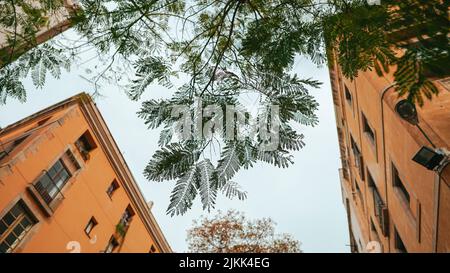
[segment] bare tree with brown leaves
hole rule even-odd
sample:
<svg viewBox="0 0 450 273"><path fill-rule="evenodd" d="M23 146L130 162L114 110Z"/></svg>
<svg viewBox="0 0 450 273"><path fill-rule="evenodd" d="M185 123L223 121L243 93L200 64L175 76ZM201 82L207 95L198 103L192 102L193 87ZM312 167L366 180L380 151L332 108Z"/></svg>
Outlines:
<svg viewBox="0 0 450 273"><path fill-rule="evenodd" d="M276 223L270 218L265 218L253 220L247 219L244 213L233 210L231 210L226 213L219 212L211 218L203 217L199 220L193 222L193 227L188 230L187 240L190 252L203 253L300 253L300 242L296 240L289 234L275 234L275 227Z"/></svg>

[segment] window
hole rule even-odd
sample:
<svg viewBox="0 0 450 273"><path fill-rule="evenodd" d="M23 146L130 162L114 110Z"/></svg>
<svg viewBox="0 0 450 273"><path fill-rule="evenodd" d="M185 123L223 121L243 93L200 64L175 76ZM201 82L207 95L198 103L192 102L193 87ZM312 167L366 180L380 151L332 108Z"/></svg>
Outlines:
<svg viewBox="0 0 450 273"><path fill-rule="evenodd" d="M0 160L1 160L7 156L9 154L5 151L0 151Z"/></svg>
<svg viewBox="0 0 450 273"><path fill-rule="evenodd" d="M0 160L1 160L6 157L20 144L27 138L31 135L30 134L26 134L28 135L21 136L14 140L10 140L6 142L1 144L2 151L0 151Z"/></svg>
<svg viewBox="0 0 450 273"><path fill-rule="evenodd" d="M134 211L129 204L122 216L120 222L124 227L128 227L131 221L133 216L135 215Z"/></svg>
<svg viewBox="0 0 450 273"><path fill-rule="evenodd" d="M155 253L156 251L156 247L155 249L154 245L151 245L149 253Z"/></svg>
<svg viewBox="0 0 450 273"><path fill-rule="evenodd" d="M114 192L119 188L119 184L118 184L117 180L114 179L113 181L108 188L106 192L107 192L108 196L111 198Z"/></svg>
<svg viewBox="0 0 450 273"><path fill-rule="evenodd" d="M381 218L383 213L382 211L385 206L380 194L375 185L372 189L373 195L374 205L375 213L374 211L375 216L379 219L380 224L382 223Z"/></svg>
<svg viewBox="0 0 450 273"><path fill-rule="evenodd" d="M43 125L53 117L49 116L51 117L48 117L39 121L38 121L37 125L38 127Z"/></svg>
<svg viewBox="0 0 450 273"><path fill-rule="evenodd" d="M28 135L22 136L14 141L13 144L13 148L17 146L23 142L27 137L29 137L30 134L26 134Z"/></svg>
<svg viewBox="0 0 450 273"><path fill-rule="evenodd" d="M45 173L35 185L36 189L44 200L48 205L52 202L64 186L71 176L61 159L60 159L47 171Z"/></svg>
<svg viewBox="0 0 450 273"><path fill-rule="evenodd" d="M133 217L135 214L133 210L129 204L119 221L119 222L116 226L116 231L119 236L124 236L126 233L129 227Z"/></svg>
<svg viewBox="0 0 450 273"><path fill-rule="evenodd" d="M67 162L67 165L69 165L71 170L74 172L80 169L81 168L80 164L79 164L71 150L67 150L64 156L65 162Z"/></svg>
<svg viewBox="0 0 450 273"><path fill-rule="evenodd" d="M23 201L19 201L17 204L0 219L0 253L8 253L13 251L15 247L19 244L37 221L35 217L31 214L29 210L26 206Z"/></svg>
<svg viewBox="0 0 450 273"><path fill-rule="evenodd" d="M372 218L370 218L370 224L372 233L374 236L374 240L378 242L380 242L380 238L378 234L378 231L377 231L374 223Z"/></svg>
<svg viewBox="0 0 450 273"><path fill-rule="evenodd" d="M367 119L365 115L362 113L363 131L373 144L377 143L376 142L375 138L375 134L372 128L369 124Z"/></svg>
<svg viewBox="0 0 450 273"><path fill-rule="evenodd" d="M367 174L367 178L368 186L372 188L372 187L376 187L376 185L375 181L368 168L366 170Z"/></svg>
<svg viewBox="0 0 450 273"><path fill-rule="evenodd" d="M87 234L89 238L90 236L90 234L93 229L98 223L94 217L91 217L91 218L88 223L84 230L86 234Z"/></svg>
<svg viewBox="0 0 450 273"><path fill-rule="evenodd" d="M396 228L394 228L395 234L394 238L395 242L395 247L398 252L402 253L406 253L408 252L398 232Z"/></svg>
<svg viewBox="0 0 450 273"><path fill-rule="evenodd" d="M363 196L357 181L355 179L355 183L354 181L355 185L356 191L360 199L362 205L364 205L364 203Z"/></svg>
<svg viewBox="0 0 450 273"><path fill-rule="evenodd" d="M367 171L368 185L372 190L374 205L374 215L377 217L380 224L382 223L381 216L382 218L382 211L385 206L385 205L372 176L369 171L368 169Z"/></svg>
<svg viewBox="0 0 450 273"><path fill-rule="evenodd" d="M399 178L399 174L395 166L393 165L392 164L393 180L393 186L399 190L400 194L405 200L409 205L410 202L410 197L409 193L400 177Z"/></svg>
<svg viewBox="0 0 450 273"><path fill-rule="evenodd" d="M113 236L111 236L111 237L106 248L105 253L113 253L116 248L117 248L119 244L115 237Z"/></svg>
<svg viewBox="0 0 450 273"><path fill-rule="evenodd" d="M358 169L359 173L360 176L363 181L365 180L364 169L364 164L362 155L357 145L352 136L351 137L351 145L354 158L355 162L355 167Z"/></svg>
<svg viewBox="0 0 450 273"><path fill-rule="evenodd" d="M367 176L368 186L371 187L374 206L374 214L378 221L379 226L384 236L388 236L389 230L389 213L386 205L385 204L377 187L375 181L372 176L368 169L367 170Z"/></svg>
<svg viewBox="0 0 450 273"><path fill-rule="evenodd" d="M96 148L97 147L94 140L89 131L86 131L75 143L75 145L79 151L82 156L84 160L88 160L90 157L90 152Z"/></svg>
<svg viewBox="0 0 450 273"><path fill-rule="evenodd" d="M352 96L350 91L346 85L344 83L345 97L346 99L350 106L351 104L352 106Z"/></svg>

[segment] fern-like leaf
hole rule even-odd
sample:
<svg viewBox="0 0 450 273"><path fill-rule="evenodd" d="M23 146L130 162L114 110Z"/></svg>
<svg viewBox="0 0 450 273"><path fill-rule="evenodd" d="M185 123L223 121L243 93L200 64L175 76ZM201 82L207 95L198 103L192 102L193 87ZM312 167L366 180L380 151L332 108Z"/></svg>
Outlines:
<svg viewBox="0 0 450 273"><path fill-rule="evenodd" d="M227 181L231 179L240 168L241 167L241 163L239 159L238 145L230 141L224 148L216 169L216 173L218 180L220 189Z"/></svg>
<svg viewBox="0 0 450 273"><path fill-rule="evenodd" d="M307 115L306 115L299 111L296 111L293 116L293 120L294 120L299 123L306 126L311 126L313 127L317 125L319 121L318 118L315 114Z"/></svg>
<svg viewBox="0 0 450 273"><path fill-rule="evenodd" d="M230 199L232 199L236 197L237 196L239 200L245 200L247 197L247 192L242 190L240 185L238 183L231 181L229 181L223 186L222 191L225 195L227 197Z"/></svg>
<svg viewBox="0 0 450 273"><path fill-rule="evenodd" d="M170 203L166 213L172 216L177 215L182 215L189 209L190 209L197 194L196 184L198 183L199 175L197 166L193 165L177 182L173 190L170 199Z"/></svg>
<svg viewBox="0 0 450 273"><path fill-rule="evenodd" d="M148 57L138 61L135 66L136 72L136 79L132 81L132 85L129 87L128 96L133 100L138 100L142 95L147 87L156 80L160 84L169 88L172 87L169 76L170 74L170 65L164 61L161 57Z"/></svg>
<svg viewBox="0 0 450 273"><path fill-rule="evenodd" d="M178 143L174 143L165 147L160 150L156 151L152 158L144 170L144 174L148 180L159 181L170 180L178 178L186 173L191 167L197 159L198 155L194 152L192 147L185 146Z"/></svg>
<svg viewBox="0 0 450 273"><path fill-rule="evenodd" d="M214 207L217 194L217 184L215 181L214 171L214 167L208 158L197 164L199 170L200 178L197 186L199 193L201 197L201 201L203 206L203 210L208 210L208 213L212 207L213 209Z"/></svg>

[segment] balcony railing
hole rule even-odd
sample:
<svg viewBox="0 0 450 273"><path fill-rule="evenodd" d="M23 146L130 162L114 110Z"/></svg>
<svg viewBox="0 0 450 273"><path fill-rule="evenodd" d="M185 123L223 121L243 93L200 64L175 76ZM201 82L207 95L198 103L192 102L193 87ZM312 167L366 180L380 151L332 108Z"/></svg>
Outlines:
<svg viewBox="0 0 450 273"><path fill-rule="evenodd" d="M55 200L59 195L63 198L65 197L64 196L61 191L61 189L65 184L65 182L59 184L62 184L60 185L55 181L53 179L45 169L43 176L34 184L33 185L34 188L39 194L42 199L48 205L50 205L54 199Z"/></svg>

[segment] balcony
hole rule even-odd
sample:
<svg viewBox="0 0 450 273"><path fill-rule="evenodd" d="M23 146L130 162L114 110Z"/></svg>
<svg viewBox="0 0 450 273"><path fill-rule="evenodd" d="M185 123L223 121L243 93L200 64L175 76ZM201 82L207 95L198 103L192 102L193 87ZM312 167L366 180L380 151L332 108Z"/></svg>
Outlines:
<svg viewBox="0 0 450 273"><path fill-rule="evenodd" d="M61 191L71 177L71 174L66 167L62 159L59 159L48 171L44 170L42 175L33 183L28 186L28 190L47 216L52 215L55 209L62 199L64 199L64 196Z"/></svg>
<svg viewBox="0 0 450 273"><path fill-rule="evenodd" d="M121 218L116 226L116 231L115 236L116 238L125 237L131 223L132 219L135 214L133 210L130 205L126 208L126 209Z"/></svg>

